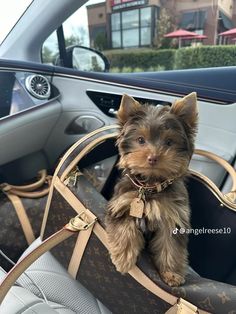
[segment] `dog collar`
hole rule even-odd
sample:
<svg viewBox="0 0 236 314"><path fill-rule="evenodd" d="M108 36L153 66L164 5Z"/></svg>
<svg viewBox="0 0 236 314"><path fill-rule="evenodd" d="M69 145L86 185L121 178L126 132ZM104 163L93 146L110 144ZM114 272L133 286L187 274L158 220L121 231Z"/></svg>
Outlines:
<svg viewBox="0 0 236 314"><path fill-rule="evenodd" d="M141 181L135 176L131 177L128 173L124 174L129 178L132 183L139 189L139 191L145 194L153 194L158 193L164 190L170 185L173 183L174 179L175 178L168 179L162 182L158 182L152 185L145 184Z"/></svg>

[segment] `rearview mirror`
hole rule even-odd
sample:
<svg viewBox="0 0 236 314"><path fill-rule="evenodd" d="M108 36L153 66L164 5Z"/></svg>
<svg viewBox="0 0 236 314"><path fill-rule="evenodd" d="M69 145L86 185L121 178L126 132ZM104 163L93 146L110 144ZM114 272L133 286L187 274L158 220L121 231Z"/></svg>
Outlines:
<svg viewBox="0 0 236 314"><path fill-rule="evenodd" d="M94 49L82 46L75 45L66 48L67 63L67 67L76 69L81 71L98 72L108 72L110 67L110 65L108 59L100 52ZM60 61L60 58L57 58L56 63L56 65L62 65Z"/></svg>

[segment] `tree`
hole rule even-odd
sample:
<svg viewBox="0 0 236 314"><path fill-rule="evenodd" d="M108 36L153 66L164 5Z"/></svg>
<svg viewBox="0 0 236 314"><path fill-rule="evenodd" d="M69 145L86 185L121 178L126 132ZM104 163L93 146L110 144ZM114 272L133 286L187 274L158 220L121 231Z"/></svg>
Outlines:
<svg viewBox="0 0 236 314"><path fill-rule="evenodd" d="M108 44L106 36L106 34L102 32L99 32L96 37L94 41L94 48L100 50L100 51L105 50L108 48Z"/></svg>
<svg viewBox="0 0 236 314"><path fill-rule="evenodd" d="M176 25L175 21L174 16L169 10L165 8L161 8L158 20L157 21L156 33L154 41L154 46L158 48L169 48L172 46L171 41L171 39L167 38L164 37L164 35L174 30L174 29Z"/></svg>
<svg viewBox="0 0 236 314"><path fill-rule="evenodd" d="M66 47L74 45L83 45L87 46L89 44L86 41L87 34L85 28L81 26L79 27L72 27L71 32L72 30L72 34L69 36L65 36L65 41Z"/></svg>
<svg viewBox="0 0 236 314"><path fill-rule="evenodd" d="M70 36L65 38L65 43L66 47L68 47L74 45L82 45L82 41L80 40L79 36L73 34L71 35Z"/></svg>
<svg viewBox="0 0 236 314"><path fill-rule="evenodd" d="M54 59L55 57L51 49L50 50L47 46L43 46L42 52L42 56L43 62L49 64L53 64Z"/></svg>

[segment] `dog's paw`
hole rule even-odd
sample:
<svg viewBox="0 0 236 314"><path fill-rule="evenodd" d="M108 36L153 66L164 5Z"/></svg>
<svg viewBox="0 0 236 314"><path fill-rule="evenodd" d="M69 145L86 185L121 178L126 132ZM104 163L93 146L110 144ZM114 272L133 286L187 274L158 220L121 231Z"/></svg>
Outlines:
<svg viewBox="0 0 236 314"><path fill-rule="evenodd" d="M185 281L184 277L180 275L170 271L164 271L159 273L163 281L170 286L173 287L179 286L185 283Z"/></svg>
<svg viewBox="0 0 236 314"><path fill-rule="evenodd" d="M125 258L118 258L118 259L111 256L112 262L116 268L116 270L122 274L125 274L129 272L135 265L136 258L135 260L129 260L129 261Z"/></svg>

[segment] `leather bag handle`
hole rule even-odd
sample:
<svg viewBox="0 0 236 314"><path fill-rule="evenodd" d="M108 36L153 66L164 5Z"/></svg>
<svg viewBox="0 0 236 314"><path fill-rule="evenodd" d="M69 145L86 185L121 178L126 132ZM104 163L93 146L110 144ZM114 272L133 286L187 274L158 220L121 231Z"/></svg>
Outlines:
<svg viewBox="0 0 236 314"><path fill-rule="evenodd" d="M231 177L233 184L231 190L236 190L236 172L235 170L226 160L219 156L211 152L203 150L197 149L194 152L194 154L200 155L208 158L211 159L219 164L228 172Z"/></svg>
<svg viewBox="0 0 236 314"><path fill-rule="evenodd" d="M52 180L52 176L47 175L47 174L46 170L39 170L38 175L39 179L35 182L31 184L19 186L6 183L1 184L0 187L3 192L7 194L18 195L16 196L27 198L39 198L45 196L49 193L49 188ZM35 191L44 185L45 183L49 186L40 191Z"/></svg>
<svg viewBox="0 0 236 314"><path fill-rule="evenodd" d="M10 190L10 193L6 193L8 194L12 194L21 197L34 199L39 198L46 196L49 192L50 186L50 180L49 182L49 186L40 191L37 191L27 192L19 190L13 189Z"/></svg>
<svg viewBox="0 0 236 314"><path fill-rule="evenodd" d="M232 180L232 184L231 191L223 195L227 198L227 199L234 203L236 199L236 172L232 165L229 164L226 160L219 156L211 152L199 149L195 149L194 154L200 155L210 159L214 161L223 167L227 172L230 176Z"/></svg>
<svg viewBox="0 0 236 314"><path fill-rule="evenodd" d="M6 183L1 184L1 187L3 191L7 192L13 189L13 190L26 191L26 192L33 191L41 187L45 182L47 177L47 173L45 169L38 171L38 179L36 182L26 185L16 186L18 185L13 185Z"/></svg>

